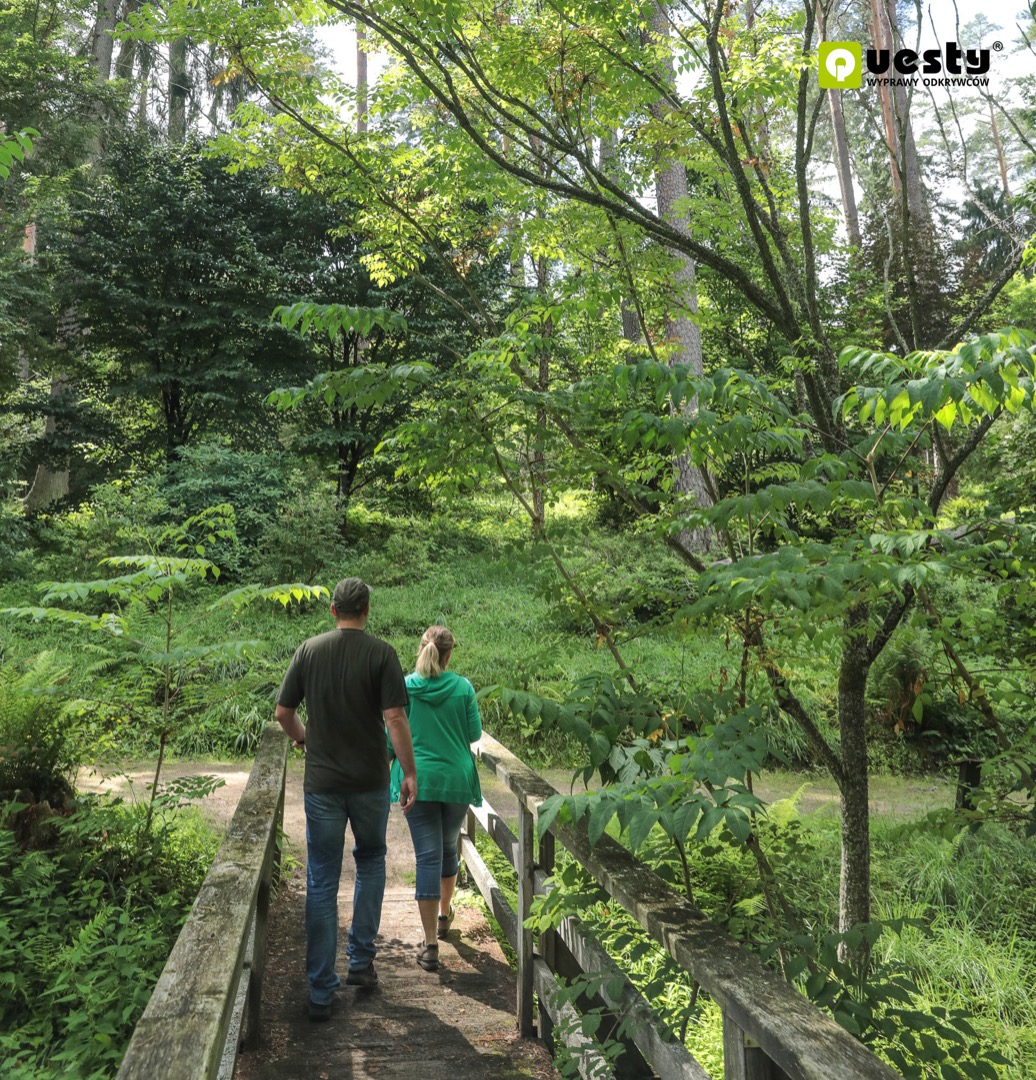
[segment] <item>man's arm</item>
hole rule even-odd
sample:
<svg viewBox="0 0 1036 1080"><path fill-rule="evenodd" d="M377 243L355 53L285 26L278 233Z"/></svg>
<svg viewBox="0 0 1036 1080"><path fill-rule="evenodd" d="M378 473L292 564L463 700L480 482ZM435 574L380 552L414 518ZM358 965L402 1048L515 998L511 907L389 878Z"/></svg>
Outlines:
<svg viewBox="0 0 1036 1080"><path fill-rule="evenodd" d="M408 813L417 797L417 785L416 770L409 724L405 709L401 707L385 709L383 714L395 755L403 772L403 778L401 786L400 799L404 814Z"/></svg>
<svg viewBox="0 0 1036 1080"><path fill-rule="evenodd" d="M275 713L275 718L288 736L294 740L296 744L305 744L305 727L299 719L295 709L278 704Z"/></svg>

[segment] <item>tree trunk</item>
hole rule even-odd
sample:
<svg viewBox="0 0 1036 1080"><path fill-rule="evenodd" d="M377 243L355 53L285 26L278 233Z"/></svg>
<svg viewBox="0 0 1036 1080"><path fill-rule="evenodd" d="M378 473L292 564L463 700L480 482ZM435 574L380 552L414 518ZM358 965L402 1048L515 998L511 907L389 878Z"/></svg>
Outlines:
<svg viewBox="0 0 1036 1080"><path fill-rule="evenodd" d="M879 95L892 169L892 178L895 192L901 193L905 187L909 213L920 218L924 213L924 204L916 146L909 117L909 102L906 86L891 87L884 84L879 87ZM901 44L894 0L871 0L872 37L876 50L887 50L891 59ZM894 75L894 70L890 64L889 72Z"/></svg>
<svg viewBox="0 0 1036 1080"><path fill-rule="evenodd" d="M623 336L628 342L637 343L642 338L640 321L633 298L627 295L620 302L620 313ZM611 131L601 138L600 146L599 163L601 171L617 180L615 167L616 151L615 133ZM633 271L627 268L629 275ZM620 258L625 258L620 252Z"/></svg>
<svg viewBox="0 0 1036 1080"><path fill-rule="evenodd" d="M113 34L116 23L118 0L99 0L96 21L91 34L90 47L91 62L100 80L106 82L111 79L113 49L114 45Z"/></svg>
<svg viewBox="0 0 1036 1080"><path fill-rule="evenodd" d="M534 537L541 535L545 527L545 504L546 460L543 447L548 419L545 406L541 406L537 411L536 425L534 430L536 442L531 449L529 460L530 482L532 501L532 533ZM537 384L537 390L545 395L550 386L550 350L546 346L540 351ZM549 268L547 260L543 255L537 259L537 289L545 300L549 281ZM549 340L552 333L552 324L549 318L543 328L544 338Z"/></svg>
<svg viewBox="0 0 1036 1080"><path fill-rule="evenodd" d="M357 68L356 83L357 92L356 115L356 130L358 134L365 133L367 129L368 91L368 70L365 27L358 23L356 29L356 64Z"/></svg>
<svg viewBox="0 0 1036 1080"><path fill-rule="evenodd" d="M847 136L840 92L828 90L828 95L832 125L835 164L838 177L848 240L850 248L861 249L862 243L858 212L853 184Z"/></svg>
<svg viewBox="0 0 1036 1080"><path fill-rule="evenodd" d="M680 262L673 283L677 299L665 318L666 339L671 347L669 359L670 365L687 365L697 376L704 372L700 329L695 318L697 313L696 270L693 259L689 255L673 253ZM691 232L685 211L688 192L686 169L682 161L659 161L656 166L656 202L659 216L687 235ZM704 476L691 462L687 455L681 455L674 464L676 494L681 500L702 507L712 506L712 502ZM681 533L681 543L691 551L708 551L713 540L708 530L688 530ZM665 41L669 38L669 22L663 8L657 6L652 13L651 30L656 40ZM676 82L671 57L663 60L663 77L670 85ZM681 405L682 414L690 420L697 414L697 400L693 399ZM651 106L652 115L659 119L665 118L664 106L659 102Z"/></svg>
<svg viewBox="0 0 1036 1080"><path fill-rule="evenodd" d="M184 36L171 41L169 48L168 101L168 136L171 143L184 143L187 132L187 99L189 88L187 69L187 40Z"/></svg>
<svg viewBox="0 0 1036 1080"><path fill-rule="evenodd" d="M841 857L839 931L846 932L853 926L870 920L870 862L868 756L866 736L866 708L865 693L870 664L866 634L867 608L857 607L851 610L846 618L845 641L838 681L838 709L842 759L841 794ZM856 960L866 963L866 954L858 954Z"/></svg>
<svg viewBox="0 0 1036 1080"><path fill-rule="evenodd" d="M935 337L939 336L924 308L924 299L939 287L933 279L934 239L924 193L917 150L909 115L910 100L906 87L882 85L879 93L890 158L891 176L897 205L900 254L907 293L911 328L908 346L913 349L925 347L925 327L932 329ZM895 0L871 0L872 34L876 49L887 50L890 60L902 43L897 21ZM920 256L926 250L930 257L926 260ZM895 74L890 63L889 72Z"/></svg>
<svg viewBox="0 0 1036 1080"><path fill-rule="evenodd" d="M839 183L849 247L859 249L863 245L855 196L841 93L827 91L832 125L834 160ZM829 41L826 13L821 0L817 0L816 17L820 30L820 41Z"/></svg>
<svg viewBox="0 0 1036 1080"><path fill-rule="evenodd" d="M118 55L115 61L115 75L117 79L131 80L138 55L143 55L144 48L138 49L138 42L131 38L123 38L120 42ZM130 15L140 8L136 0L129 0L125 10L125 15Z"/></svg>
<svg viewBox="0 0 1036 1080"><path fill-rule="evenodd" d="M1002 141L1000 136L993 101L990 97L989 102L991 129L996 150L1004 194L1009 200L1010 192L1008 178L1008 171Z"/></svg>
<svg viewBox="0 0 1036 1080"><path fill-rule="evenodd" d="M111 77L113 50L113 34L119 0L99 0L96 17L89 41L89 55L99 83L106 83ZM70 472L67 466L52 471L47 465L39 463L32 484L23 501L23 509L28 514L38 513L68 495L70 484ZM88 141L87 160L95 163L100 157L103 149L102 131L106 115L99 94L91 108L91 121L94 128ZM80 332L78 318L73 310L63 315L58 328L58 340L67 347L78 339ZM54 374L51 381L50 396L52 400L60 398L68 387L62 374ZM44 430L45 439L54 437L58 429L57 418L53 414L46 416ZM33 226L31 239L34 255L35 243L35 226Z"/></svg>
<svg viewBox="0 0 1036 1080"><path fill-rule="evenodd" d="M916 225L920 225L926 215L925 203L918 156L909 115L910 102L906 87L898 85L893 88L883 84L879 89L883 117L891 160L893 185L896 192L905 192L905 203L908 216L913 218ZM871 0L872 35L876 49L887 49L891 58L902 44L899 32L894 0Z"/></svg>

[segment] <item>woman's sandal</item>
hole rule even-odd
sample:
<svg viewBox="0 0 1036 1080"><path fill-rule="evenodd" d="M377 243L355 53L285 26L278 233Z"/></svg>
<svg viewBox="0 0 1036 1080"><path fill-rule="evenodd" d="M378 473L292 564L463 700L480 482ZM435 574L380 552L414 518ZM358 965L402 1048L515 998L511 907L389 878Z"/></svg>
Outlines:
<svg viewBox="0 0 1036 1080"><path fill-rule="evenodd" d="M454 921L455 913L452 903L449 912L447 916L439 915L437 921L437 938L441 940L446 940L450 929Z"/></svg>
<svg viewBox="0 0 1036 1080"><path fill-rule="evenodd" d="M416 959L418 964L425 970L431 972L437 971L439 967L438 952L438 945L425 945L417 955Z"/></svg>

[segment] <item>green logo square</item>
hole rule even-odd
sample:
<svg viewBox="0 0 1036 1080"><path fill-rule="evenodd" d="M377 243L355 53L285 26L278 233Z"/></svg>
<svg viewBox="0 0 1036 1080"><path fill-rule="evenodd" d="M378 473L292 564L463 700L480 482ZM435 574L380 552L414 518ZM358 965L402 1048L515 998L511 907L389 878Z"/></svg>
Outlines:
<svg viewBox="0 0 1036 1080"><path fill-rule="evenodd" d="M819 82L822 89L853 89L862 87L863 72L862 47L858 42L825 42L820 44L819 53Z"/></svg>

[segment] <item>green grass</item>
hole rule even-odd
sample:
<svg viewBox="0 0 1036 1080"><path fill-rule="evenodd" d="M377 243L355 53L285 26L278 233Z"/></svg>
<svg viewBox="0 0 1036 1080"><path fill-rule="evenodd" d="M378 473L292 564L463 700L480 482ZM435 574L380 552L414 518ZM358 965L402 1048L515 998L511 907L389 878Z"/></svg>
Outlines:
<svg viewBox="0 0 1036 1080"><path fill-rule="evenodd" d="M474 503L446 523L394 517L378 512L356 512L351 542L340 549L332 571L322 583L330 589L340 576L362 576L374 586L369 630L395 645L405 670L410 670L421 634L432 622L449 624L458 642L452 666L480 688L503 684L547 697L562 697L574 681L591 672L612 670L612 657L594 635L590 623L561 593L557 574L528 543L525 522L500 503ZM302 612L256 603L236 614L226 609L199 618L205 607L232 583L196 586L180 601L179 626L198 621L184 643L249 640L261 642L254 657L202 671L195 683L183 686L174 752L182 755L225 754L250 750L249 739L272 714L277 686L294 650L303 639L332 626L326 602L312 602ZM630 668L659 691L671 711L682 711L688 694L715 685L732 661L722 640L652 623L650 611L634 611L636 601L647 597L656 612L677 601L687 577L676 562L636 538L613 536L590 558L575 502L564 508L558 542L588 593L611 613L615 636ZM0 623L4 663L17 665L48 649L60 652L67 694L79 698L79 722L94 728L95 750L139 755L157 749L138 718L154 701L148 686L110 660L111 640L72 627L4 618ZM532 758L538 764L567 762L577 751L565 738L516 723L492 701L484 706L484 723L502 741L533 738ZM21 580L0 585L0 607L38 604L37 590ZM133 637L157 636L161 628L159 618L142 616L130 627Z"/></svg>

